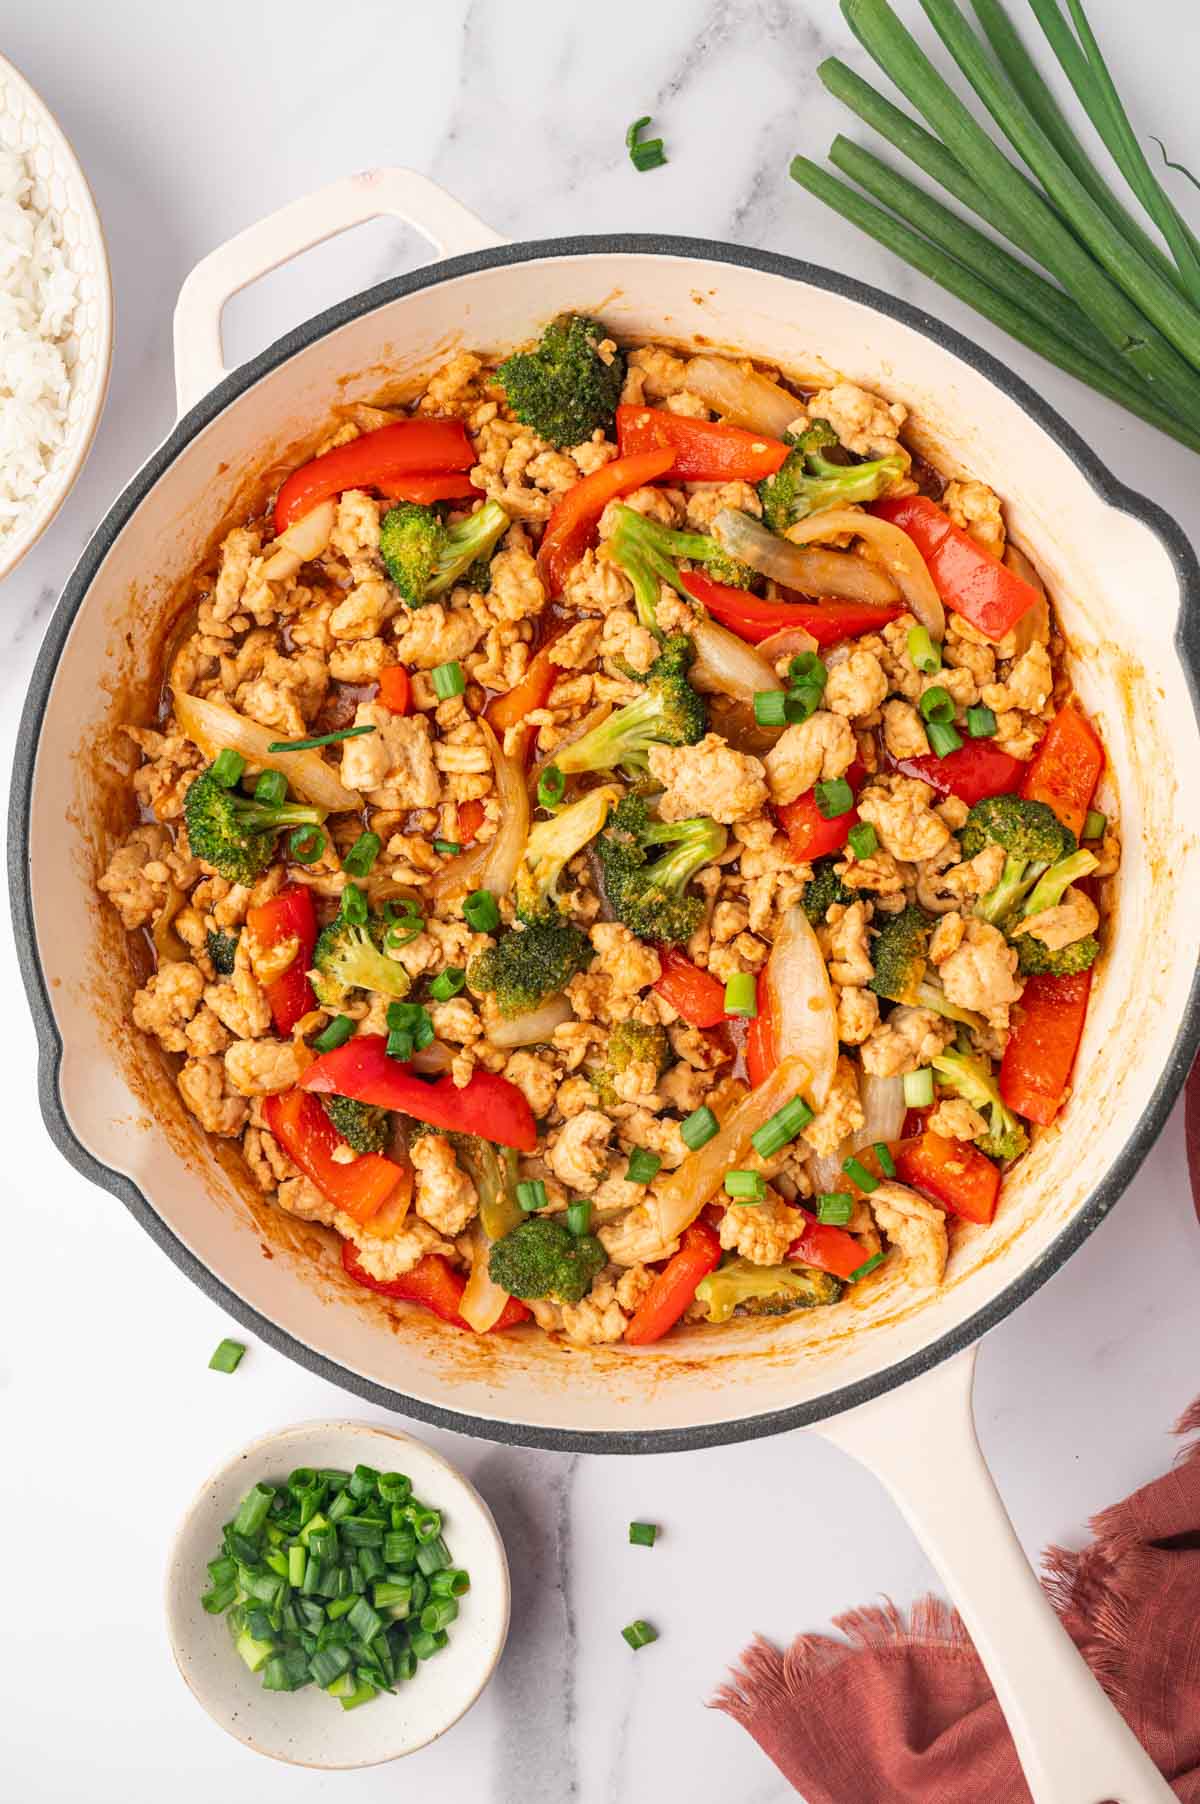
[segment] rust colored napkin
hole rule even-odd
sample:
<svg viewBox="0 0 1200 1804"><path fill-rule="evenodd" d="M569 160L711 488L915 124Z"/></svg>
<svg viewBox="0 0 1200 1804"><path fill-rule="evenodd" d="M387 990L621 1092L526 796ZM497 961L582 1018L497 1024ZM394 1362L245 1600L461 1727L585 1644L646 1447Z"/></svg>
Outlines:
<svg viewBox="0 0 1200 1804"><path fill-rule="evenodd" d="M845 1639L804 1634L785 1653L757 1638L711 1703L745 1726L808 1804L1027 1804L1030 1796L995 1696L961 1621L949 1606L932 1597L917 1604L906 1619L891 1604L853 1612L834 1621ZM1197 1440L1167 1473L1092 1520L1093 1543L1079 1554L1052 1548L1045 1557L1046 1587L1075 1643L1184 1804L1200 1804L1200 1445ZM1200 1433L1200 1399L1177 1425L1176 1433Z"/></svg>

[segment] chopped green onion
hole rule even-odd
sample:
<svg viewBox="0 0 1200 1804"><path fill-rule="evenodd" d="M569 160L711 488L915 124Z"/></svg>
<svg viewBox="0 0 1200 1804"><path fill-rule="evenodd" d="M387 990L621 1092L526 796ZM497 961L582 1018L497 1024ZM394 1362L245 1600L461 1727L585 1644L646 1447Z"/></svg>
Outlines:
<svg viewBox="0 0 1200 1804"><path fill-rule="evenodd" d="M521 1209L527 1212L536 1212L545 1208L548 1200L545 1183L541 1180L525 1180L516 1185L516 1196Z"/></svg>
<svg viewBox="0 0 1200 1804"><path fill-rule="evenodd" d="M632 1521L629 1525L629 1544L647 1547L654 1547L658 1530L655 1524L637 1521Z"/></svg>
<svg viewBox="0 0 1200 1804"><path fill-rule="evenodd" d="M353 883L344 886L341 898L340 911L345 920L353 924L361 925L367 923L369 908L366 894Z"/></svg>
<svg viewBox="0 0 1200 1804"><path fill-rule="evenodd" d="M823 1193L818 1200L818 1219L820 1223L845 1227L850 1221L854 1211L854 1200L848 1193L842 1192Z"/></svg>
<svg viewBox="0 0 1200 1804"><path fill-rule="evenodd" d="M997 729L997 719L992 709L983 704L976 704L966 710L966 723L969 736L975 739L993 738Z"/></svg>
<svg viewBox="0 0 1200 1804"><path fill-rule="evenodd" d="M787 695L784 690L758 690L754 695L754 713L757 724L766 727L783 726L786 722L786 711Z"/></svg>
<svg viewBox="0 0 1200 1804"><path fill-rule="evenodd" d="M799 724L809 719L820 707L823 693L822 686L812 682L805 682L795 685L787 691L784 710L786 720L788 724Z"/></svg>
<svg viewBox="0 0 1200 1804"><path fill-rule="evenodd" d="M569 1232L578 1239L590 1233L592 1205L588 1200L576 1200L569 1203L566 1212L566 1224Z"/></svg>
<svg viewBox="0 0 1200 1804"><path fill-rule="evenodd" d="M556 809L562 801L565 791L566 780L564 774L557 765L548 764L542 772L538 781L537 792L539 805L548 810Z"/></svg>
<svg viewBox="0 0 1200 1804"><path fill-rule="evenodd" d="M423 1005L406 1002L394 1002L389 1004L386 1013L389 1041L394 1036L398 1040L407 1039L410 1049L407 1054L394 1053L390 1056L410 1057L413 1050L421 1050L432 1042L434 1035L432 1020Z"/></svg>
<svg viewBox="0 0 1200 1804"><path fill-rule="evenodd" d="M384 916L388 923L384 936L385 947L390 950L398 950L413 942L424 929L424 918L416 902L411 898L390 899L384 906Z"/></svg>
<svg viewBox="0 0 1200 1804"><path fill-rule="evenodd" d="M874 826L867 822L860 822L850 829L847 842L856 859L863 860L872 857L878 849L878 837Z"/></svg>
<svg viewBox="0 0 1200 1804"><path fill-rule="evenodd" d="M918 671L924 674L931 674L942 667L942 657L940 649L933 640L926 626L917 625L909 629L907 636L907 648L910 659Z"/></svg>
<svg viewBox="0 0 1200 1804"><path fill-rule="evenodd" d="M208 1363L210 1369L229 1375L236 1370L246 1350L245 1345L228 1338L219 1343Z"/></svg>
<svg viewBox="0 0 1200 1804"><path fill-rule="evenodd" d="M706 1105L702 1105L685 1119L680 1128L680 1134L686 1146L694 1152L703 1146L719 1132L719 1124L712 1110Z"/></svg>
<svg viewBox="0 0 1200 1804"><path fill-rule="evenodd" d="M438 854L444 857L453 857L458 855L462 850L461 842L438 838L433 838L433 848Z"/></svg>
<svg viewBox="0 0 1200 1804"><path fill-rule="evenodd" d="M431 670L431 680L436 695L443 700L459 696L465 691L466 680L460 664L458 660L452 660L436 666Z"/></svg>
<svg viewBox="0 0 1200 1804"><path fill-rule="evenodd" d="M1085 841L1102 839L1107 829L1107 814L1097 810L1088 810L1081 838Z"/></svg>
<svg viewBox="0 0 1200 1804"><path fill-rule="evenodd" d="M321 1054L331 1051L343 1044L355 1034L356 1022L343 1014L333 1018L318 1036L312 1042L313 1049Z"/></svg>
<svg viewBox="0 0 1200 1804"><path fill-rule="evenodd" d="M848 1281L853 1283L859 1281L883 1263L887 1255L880 1251L850 1273Z"/></svg>
<svg viewBox="0 0 1200 1804"><path fill-rule="evenodd" d="M342 729L326 734L293 741L270 742L267 749L269 754L273 754L319 748L376 732L376 725L367 724Z"/></svg>
<svg viewBox="0 0 1200 1804"><path fill-rule="evenodd" d="M370 872L382 848L382 841L379 835L371 831L364 831L356 840L345 855L342 861L343 870L352 877L365 878Z"/></svg>
<svg viewBox="0 0 1200 1804"><path fill-rule="evenodd" d="M297 1588L302 1585L307 1565L307 1553L302 1543L295 1542L287 1550L287 1576L289 1585Z"/></svg>
<svg viewBox="0 0 1200 1804"><path fill-rule="evenodd" d="M790 686L813 686L823 693L828 677L828 670L826 665L816 652L806 652L795 655L789 664L788 679Z"/></svg>
<svg viewBox="0 0 1200 1804"><path fill-rule="evenodd" d="M644 1620L638 1619L626 1626L621 1632L628 1645L635 1651L655 1641L658 1637L657 1631Z"/></svg>
<svg viewBox="0 0 1200 1804"><path fill-rule="evenodd" d="M465 971L462 967L448 966L430 983L430 995L439 1002L449 1001L461 992L465 985Z"/></svg>
<svg viewBox="0 0 1200 1804"><path fill-rule="evenodd" d="M470 1578L466 1570L457 1568L444 1568L430 1576L429 1584L430 1596L449 1596L457 1598L465 1594L470 1588Z"/></svg>
<svg viewBox="0 0 1200 1804"><path fill-rule="evenodd" d="M262 771L255 785L253 799L267 806L278 807L284 803L287 793L287 783L282 773L273 769Z"/></svg>
<svg viewBox="0 0 1200 1804"><path fill-rule="evenodd" d="M813 1112L800 1096L795 1096L775 1113L751 1137L753 1147L760 1157L771 1158L799 1135L813 1118Z"/></svg>
<svg viewBox="0 0 1200 1804"><path fill-rule="evenodd" d="M249 1537L255 1535L264 1525L275 1493L274 1487L258 1483L244 1496L234 1519L233 1527L238 1534Z"/></svg>
<svg viewBox="0 0 1200 1804"><path fill-rule="evenodd" d="M933 721L927 725L927 735L933 752L940 758L945 757L962 746L962 739L955 728L940 721Z"/></svg>
<svg viewBox="0 0 1200 1804"><path fill-rule="evenodd" d="M223 748L212 763L211 772L214 781L224 788L231 788L239 782L246 766L246 761L243 756L230 748Z"/></svg>
<svg viewBox="0 0 1200 1804"><path fill-rule="evenodd" d="M459 1608L457 1601L451 1597L443 1598L432 1598L422 1611L419 1619L421 1628L427 1631L436 1631L444 1628L458 1618Z"/></svg>
<svg viewBox="0 0 1200 1804"><path fill-rule="evenodd" d="M887 1144L883 1142L875 1142L872 1148L880 1167L887 1179L895 1179L897 1170L894 1159Z"/></svg>
<svg viewBox="0 0 1200 1804"><path fill-rule="evenodd" d="M925 1067L903 1075L903 1094L906 1108L924 1108L932 1105L934 1100L934 1074L931 1068Z"/></svg>
<svg viewBox="0 0 1200 1804"><path fill-rule="evenodd" d="M751 1019L757 1017L756 978L750 973L738 972L730 975L726 980L724 1005L726 1015Z"/></svg>
<svg viewBox="0 0 1200 1804"><path fill-rule="evenodd" d="M854 807L854 796L850 785L843 777L832 780L819 782L814 786L813 794L818 810L824 819L829 820L841 817Z"/></svg>
<svg viewBox="0 0 1200 1804"><path fill-rule="evenodd" d="M946 724L953 724L956 708L953 699L945 688L939 685L935 685L926 690L919 699L919 710L925 721Z"/></svg>
<svg viewBox="0 0 1200 1804"><path fill-rule="evenodd" d="M463 914L468 923L476 932L493 933L500 923L500 914L495 898L488 890L480 889L467 896L463 904Z"/></svg>
<svg viewBox="0 0 1200 1804"><path fill-rule="evenodd" d="M736 1202L746 1205L756 1205L765 1201L766 1189L765 1179L762 1174L756 1171L744 1169L734 1169L727 1172L724 1179L724 1188L727 1195Z"/></svg>
<svg viewBox="0 0 1200 1804"><path fill-rule="evenodd" d="M206 1612L212 1614L221 1614L237 1599L239 1588L235 1580L228 1580L221 1584L215 1585L201 1596L201 1604Z"/></svg>
<svg viewBox="0 0 1200 1804"><path fill-rule="evenodd" d="M323 830L314 825L306 825L295 828L289 837L288 844L289 857L294 862L304 865L312 864L321 857L325 850L327 842L327 837Z"/></svg>
<svg viewBox="0 0 1200 1804"><path fill-rule="evenodd" d="M639 133L651 123L651 115L646 115L634 121L628 128L625 135L625 144L635 168L641 173L664 165L667 161L662 138L639 140Z"/></svg>
<svg viewBox="0 0 1200 1804"><path fill-rule="evenodd" d="M850 1157L843 1162L842 1171L866 1194L870 1194L879 1187L880 1180L856 1157Z"/></svg>
<svg viewBox="0 0 1200 1804"><path fill-rule="evenodd" d="M627 1182L642 1185L649 1184L657 1174L662 1164L661 1157L649 1149L638 1146L631 1150L625 1176Z"/></svg>

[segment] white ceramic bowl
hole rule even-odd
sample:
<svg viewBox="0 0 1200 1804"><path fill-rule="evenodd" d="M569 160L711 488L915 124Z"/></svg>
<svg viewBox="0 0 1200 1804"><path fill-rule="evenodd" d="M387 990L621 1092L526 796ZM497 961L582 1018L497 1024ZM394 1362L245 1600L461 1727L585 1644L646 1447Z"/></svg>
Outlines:
<svg viewBox="0 0 1200 1804"><path fill-rule="evenodd" d="M74 330L64 348L71 381L67 434L20 523L0 540L0 579L9 573L32 547L58 511L83 467L98 425L107 392L113 343L113 307L109 263L101 222L87 180L71 146L44 101L14 66L0 55L0 145L24 154L34 183L34 202L58 219L68 264L77 278L78 294Z"/></svg>
<svg viewBox="0 0 1200 1804"><path fill-rule="evenodd" d="M491 1512L474 1487L439 1455L405 1434L381 1426L328 1419L300 1424L257 1438L234 1454L205 1482L188 1509L174 1539L166 1572L166 1610L173 1655L190 1690L214 1721L249 1748L282 1761L315 1768L338 1769L376 1765L416 1751L447 1731L478 1698L496 1667L508 1633L510 1588L506 1554ZM222 1529L254 1482L280 1480L298 1466L351 1469L358 1463L408 1473L417 1496L444 1513L446 1537L456 1563L470 1571L471 1583L444 1651L420 1666L414 1679L350 1712L313 1685L295 1693L267 1692L234 1653L225 1617L206 1614L199 1600L207 1585L206 1563L218 1553Z"/></svg>

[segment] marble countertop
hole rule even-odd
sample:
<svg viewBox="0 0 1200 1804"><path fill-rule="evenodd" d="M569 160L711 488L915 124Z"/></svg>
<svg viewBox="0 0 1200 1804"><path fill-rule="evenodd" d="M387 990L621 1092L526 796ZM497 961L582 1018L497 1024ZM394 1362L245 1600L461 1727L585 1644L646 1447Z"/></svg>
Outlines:
<svg viewBox="0 0 1200 1804"><path fill-rule="evenodd" d="M403 1769L324 1776L256 1760L195 1708L169 1660L161 1603L163 1555L175 1518L207 1470L242 1439L298 1418L371 1411L257 1344L233 1380L207 1372L207 1356L231 1324L163 1257L116 1201L62 1164L36 1122L33 1034L21 1003L10 1009L0 1054L8 1116L3 1393L6 1606L32 1629L3 1641L6 1795L23 1804L135 1804L168 1794L179 1803L395 1798L398 1785L429 1798L517 1804L640 1804L662 1798L778 1804L793 1794L746 1736L703 1701L754 1629L780 1639L884 1592L904 1604L932 1583L924 1556L871 1477L814 1436L793 1435L709 1452L632 1460L526 1452L418 1428L471 1475L493 1506L510 1549L515 1595L512 1638L494 1683L462 1725ZM802 254L919 301L1012 361L1090 439L1120 476L1199 528L1195 461L1005 340L819 208L786 180L793 151L820 155L843 121L812 72L831 50L863 66L835 7L820 0L680 0L660 8L613 0L604 9L462 0L234 5L231 0L118 0L104 8L18 0L6 10L2 49L45 95L83 159L108 231L117 303L117 347L109 406L86 472L51 531L0 592L0 768L6 770L36 646L62 584L98 518L172 421L171 313L180 283L196 259L247 223L336 176L378 162L429 172L506 236L665 229ZM1158 1471L1170 1456L1167 1427L1197 1391L1195 1304L1200 1258L1178 1111L1120 1207L1053 1282L990 1336L979 1361L979 1432L1025 1546L1078 1542L1086 1515ZM236 361L325 305L422 260L420 243L396 225L378 222L270 277L228 309L228 349ZM1135 114L1196 165L1194 95L1183 81L1164 94L1151 70L1200 60L1200 15L1183 0L1089 6ZM34 1550L68 1529L55 1467L87 1498L89 1561L120 1545L124 1566L91 1607L81 1593L47 1609ZM628 118L645 110L668 139L669 167L639 177L622 150ZM632 1659L618 1629L638 1613L660 1624L660 1643ZM664 1525L653 1554L624 1545L632 1516ZM0 955L9 993L18 982L7 934Z"/></svg>

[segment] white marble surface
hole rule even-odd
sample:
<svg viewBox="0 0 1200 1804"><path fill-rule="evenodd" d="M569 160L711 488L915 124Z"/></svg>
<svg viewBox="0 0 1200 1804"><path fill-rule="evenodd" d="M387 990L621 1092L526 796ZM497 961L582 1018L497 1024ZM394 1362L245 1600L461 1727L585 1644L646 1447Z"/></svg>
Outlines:
<svg viewBox="0 0 1200 1804"><path fill-rule="evenodd" d="M322 1777L261 1762L222 1734L193 1704L169 1662L160 1604L163 1555L176 1514L200 1478L231 1446L270 1426L320 1414L371 1413L266 1349L253 1346L235 1379L208 1373L206 1358L230 1324L163 1257L118 1204L61 1164L35 1120L33 1032L15 995L0 1050L8 1130L3 1364L5 1615L23 1631L0 1642L6 1722L1 1792L17 1804L140 1804L168 1793L180 1803L396 1797L398 1784L427 1798L519 1804L636 1804L663 1798L777 1804L792 1794L746 1736L702 1701L754 1628L781 1638L884 1591L905 1602L931 1582L924 1558L871 1479L814 1437L789 1437L703 1454L633 1460L526 1453L430 1433L482 1486L507 1536L515 1580L513 1636L495 1683L464 1723L404 1769ZM12 0L0 46L45 94L84 159L109 233L117 300L117 352L109 407L87 470L51 532L0 592L0 765L7 768L21 700L45 619L92 526L171 421L170 319L177 288L193 261L245 223L334 176L373 163L409 164L437 177L502 232L522 238L588 230L676 230L804 254L919 300L1008 356L1088 435L1120 475L1199 527L1195 460L1018 350L819 209L785 179L791 152L821 153L841 121L812 72L831 49L860 61L835 8L822 0L680 0L656 7L615 0L603 8L449 0L274 3ZM1158 1471L1169 1455L1166 1427L1200 1387L1195 1325L1200 1234L1188 1199L1178 1112L1120 1208L1054 1281L990 1337L980 1361L980 1433L1025 1545L1078 1540L1085 1514ZM1196 166L1194 83L1169 77L1200 60L1200 17L1186 0L1090 5L1137 116ZM269 279L230 308L231 351L240 358L325 304L420 260L420 247L398 228L377 224ZM668 139L670 167L638 177L621 148L628 118L646 109ZM71 1534L73 1583L59 1595L41 1577L56 1535ZM658 1621L663 1639L633 1660L617 1632L636 1613ZM637 1515L665 1525L654 1552L627 1549L624 1526ZM0 949L6 991L18 982L9 944Z"/></svg>

